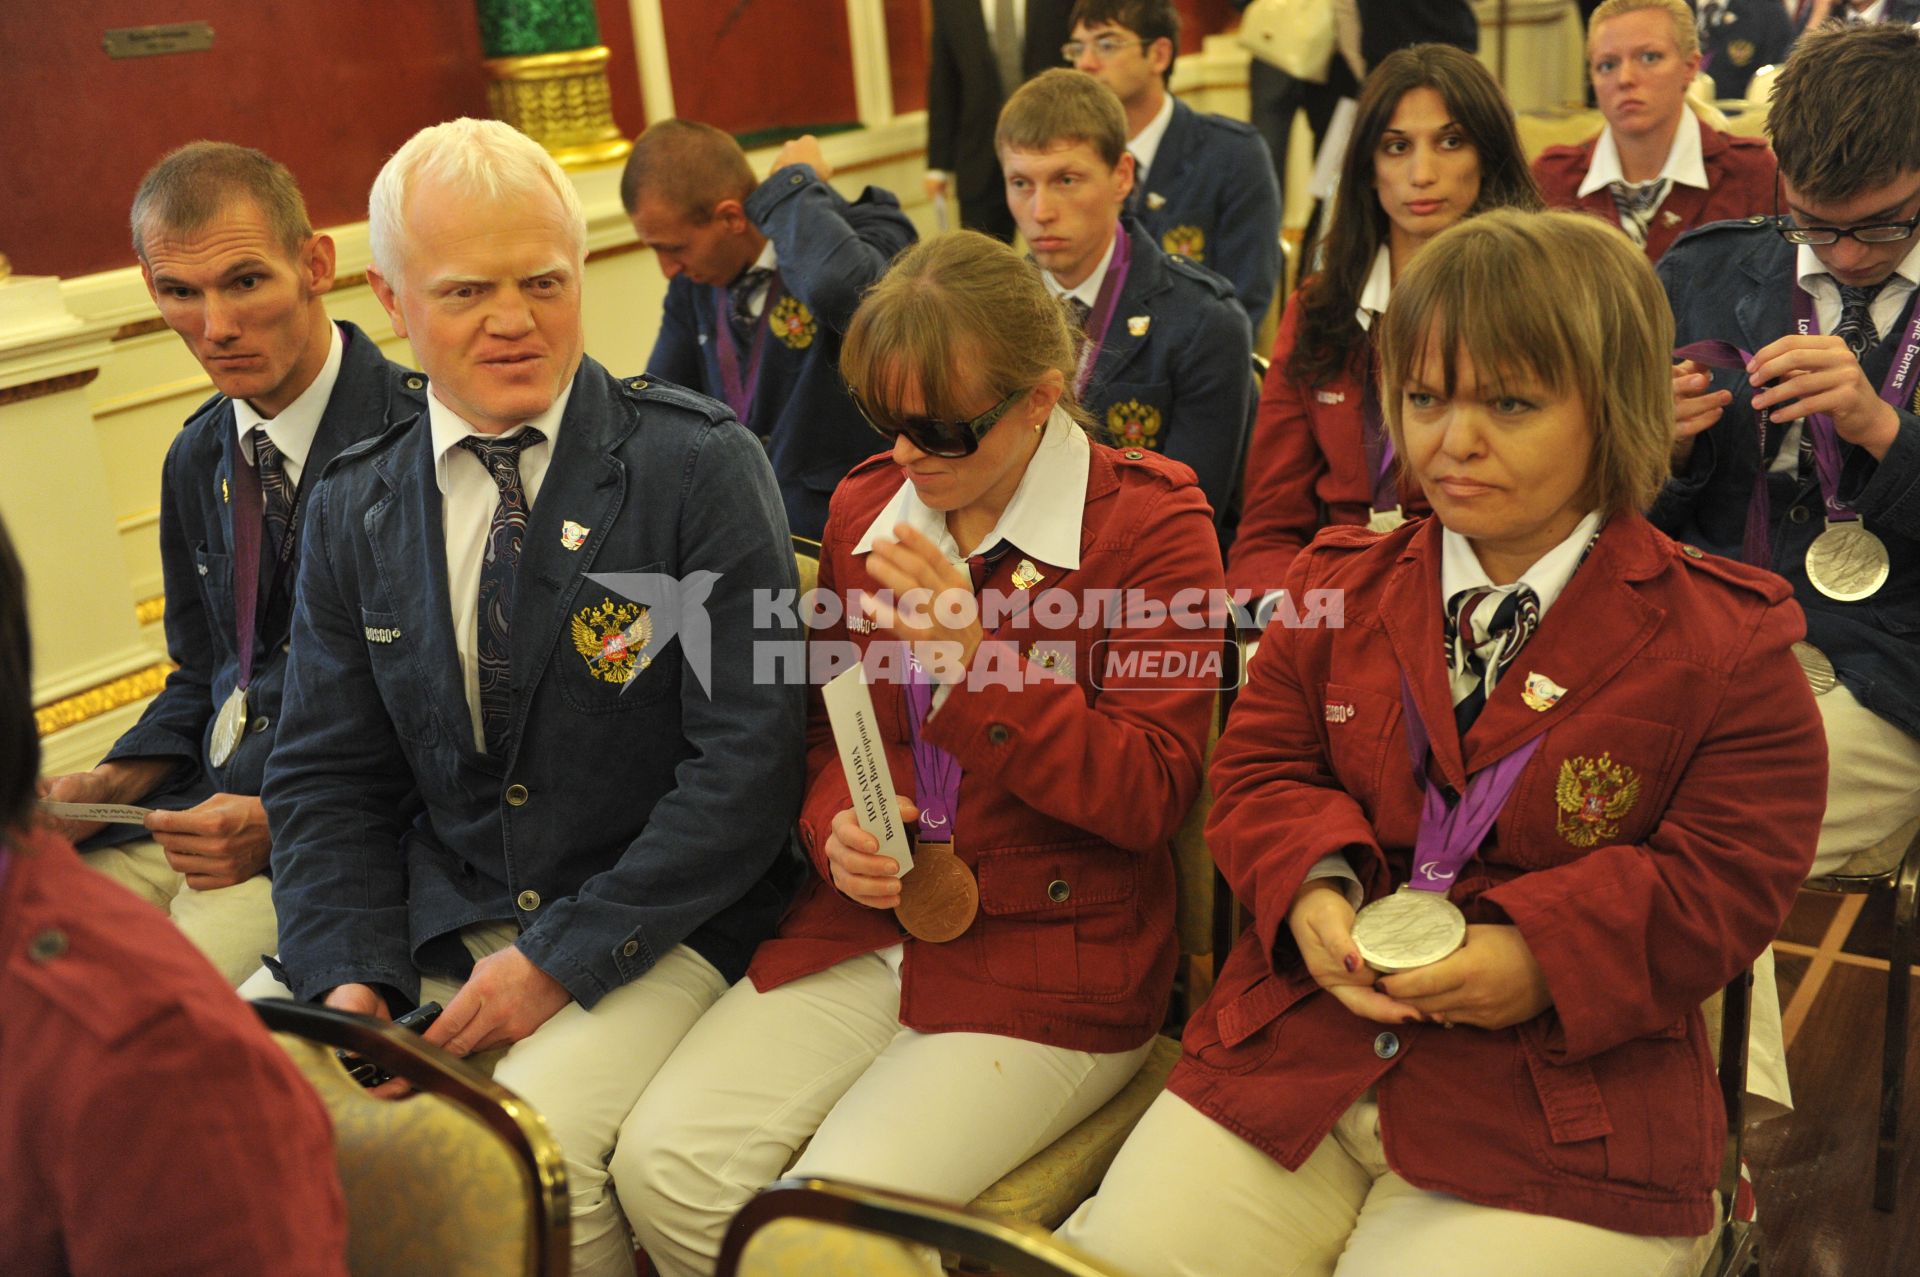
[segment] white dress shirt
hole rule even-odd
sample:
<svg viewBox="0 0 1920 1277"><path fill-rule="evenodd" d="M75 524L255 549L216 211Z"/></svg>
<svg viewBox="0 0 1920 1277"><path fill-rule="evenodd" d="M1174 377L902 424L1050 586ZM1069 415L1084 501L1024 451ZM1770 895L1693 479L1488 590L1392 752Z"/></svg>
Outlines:
<svg viewBox="0 0 1920 1277"><path fill-rule="evenodd" d="M443 496L442 524L447 556L449 599L455 641L476 749L485 749L478 685L478 592L490 529L500 494L493 477L479 457L458 445L463 438L480 434L430 390L427 399L436 481ZM500 436L479 436L485 439L514 435L529 426L540 429L546 442L528 445L519 455L520 479L529 512L533 509L554 451L572 386L571 378L547 411Z"/></svg>
<svg viewBox="0 0 1920 1277"><path fill-rule="evenodd" d="M1143 185L1153 165L1174 113L1173 95L1163 90L1161 107L1154 117L1127 143L1127 149L1135 156L1136 164L1134 179L1136 187Z"/></svg>
<svg viewBox="0 0 1920 1277"><path fill-rule="evenodd" d="M1096 305L1099 293L1117 250L1118 236L1116 232L1107 250L1094 270L1077 286L1072 289L1065 289L1050 272L1042 270L1043 282L1049 293L1056 298L1070 297L1080 300L1091 309Z"/></svg>
<svg viewBox="0 0 1920 1277"><path fill-rule="evenodd" d="M297 488L308 456L343 363L344 341L338 326L330 323L331 339L328 356L314 381L290 404L272 419L263 418L246 400L233 400L236 425L241 452L249 465L257 465L252 430L261 426L282 457L289 482Z"/></svg>
<svg viewBox="0 0 1920 1277"><path fill-rule="evenodd" d="M1690 109L1683 108L1668 155L1655 179L1668 179L1671 183L1707 190L1710 185L1704 165L1703 144L1699 121ZM1586 176L1576 191L1581 198L1605 188L1614 181L1626 181L1620 163L1618 148L1610 126L1601 130Z"/></svg>
<svg viewBox="0 0 1920 1277"><path fill-rule="evenodd" d="M749 313L756 319L763 313L771 286L770 276L755 288L749 299L748 306ZM778 260L774 242L768 239L761 253L748 269L763 269L774 271L778 269Z"/></svg>
<svg viewBox="0 0 1920 1277"><path fill-rule="evenodd" d="M1374 320L1385 313L1390 301L1392 282L1391 254L1387 245L1383 244L1377 251L1371 270L1359 296L1356 312L1356 319L1363 331L1369 331Z"/></svg>

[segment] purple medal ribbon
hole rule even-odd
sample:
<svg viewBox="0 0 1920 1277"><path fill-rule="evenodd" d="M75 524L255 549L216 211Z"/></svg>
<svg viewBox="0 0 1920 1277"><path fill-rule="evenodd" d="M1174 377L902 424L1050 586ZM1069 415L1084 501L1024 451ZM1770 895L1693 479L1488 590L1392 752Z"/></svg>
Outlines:
<svg viewBox="0 0 1920 1277"><path fill-rule="evenodd" d="M920 812L917 824L920 840L931 843L953 843L959 786L963 770L951 753L923 739L923 725L932 708L933 685L916 659L910 657L911 676L906 689L910 713L911 747L915 765L915 802Z"/></svg>
<svg viewBox="0 0 1920 1277"><path fill-rule="evenodd" d="M740 422L746 423L757 387L773 313L781 295L781 278L776 270L770 277L761 313L755 328L749 362L743 380L737 341L729 318L731 305L727 288L714 286L717 320L715 337L725 399Z"/></svg>
<svg viewBox="0 0 1920 1277"><path fill-rule="evenodd" d="M1808 419L1805 427L1810 430L1816 467L1827 517L1830 522L1855 521L1860 515L1850 506L1840 501L1837 494L1842 464L1837 433L1829 416L1817 414ZM1880 398L1898 410L1904 401L1920 349L1920 306L1915 306L1899 349L1879 390ZM1792 295L1796 326L1801 335L1819 335L1818 321L1811 296L1803 288L1794 287Z"/></svg>
<svg viewBox="0 0 1920 1277"><path fill-rule="evenodd" d="M1742 558L1751 565L1765 568L1772 562L1769 546L1770 502L1767 486L1767 442L1772 422L1770 412L1761 411L1756 419L1761 460L1750 495L1743 535ZM1701 340L1674 350L1675 360L1688 360L1710 368L1744 372L1753 354L1730 342L1719 340Z"/></svg>
<svg viewBox="0 0 1920 1277"><path fill-rule="evenodd" d="M1408 888L1445 894L1451 888L1461 868L1474 856L1503 809L1522 771L1544 738L1541 734L1470 777L1466 790L1457 804L1450 804L1440 789L1427 776L1429 737L1403 672L1401 683L1409 752L1424 795Z"/></svg>
<svg viewBox="0 0 1920 1277"><path fill-rule="evenodd" d="M1076 395L1084 394L1118 306L1119 297L1130 271L1131 251L1131 238L1124 223L1117 223L1113 257L1088 318L1087 329L1088 343L1083 352L1075 382Z"/></svg>
<svg viewBox="0 0 1920 1277"><path fill-rule="evenodd" d="M1396 456L1391 438L1386 429L1376 380L1369 375L1363 391L1363 405L1364 435L1367 453L1371 464L1371 498L1373 511L1391 510L1399 505L1398 489L1393 474Z"/></svg>

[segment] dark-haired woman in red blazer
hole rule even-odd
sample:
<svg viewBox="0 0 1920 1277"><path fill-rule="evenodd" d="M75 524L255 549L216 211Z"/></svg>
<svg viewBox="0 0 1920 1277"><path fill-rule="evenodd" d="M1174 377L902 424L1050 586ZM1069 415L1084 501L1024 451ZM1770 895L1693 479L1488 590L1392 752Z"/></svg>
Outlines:
<svg viewBox="0 0 1920 1277"><path fill-rule="evenodd" d="M1725 1120L1699 1003L1753 961L1773 937L1812 858L1825 794L1824 731L1791 646L1805 631L1787 585L1775 576L1671 542L1640 515L1665 476L1672 432L1671 319L1646 258L1615 231L1584 215L1490 212L1438 236L1400 282L1381 337L1390 430L1435 516L1382 535L1335 528L1295 559L1286 588L1342 592L1344 629L1270 627L1215 757L1209 842L1236 895L1255 915L1186 1031L1182 1062L1091 1200L1067 1225L1068 1238L1143 1273L1615 1277L1694 1274L1711 1239Z"/></svg>

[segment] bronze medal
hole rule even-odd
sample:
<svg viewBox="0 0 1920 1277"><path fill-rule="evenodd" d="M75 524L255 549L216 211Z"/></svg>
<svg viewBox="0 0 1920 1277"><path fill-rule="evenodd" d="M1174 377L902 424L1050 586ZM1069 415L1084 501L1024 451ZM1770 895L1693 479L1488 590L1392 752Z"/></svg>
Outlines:
<svg viewBox="0 0 1920 1277"><path fill-rule="evenodd" d="M1819 648L1808 642L1801 641L1792 644L1792 652L1802 669L1815 696L1821 696L1832 690L1837 682L1836 670L1830 660Z"/></svg>
<svg viewBox="0 0 1920 1277"><path fill-rule="evenodd" d="M915 842L913 867L901 879L902 899L894 910L902 926L915 938L941 944L965 933L976 916L979 901L978 888L972 872L957 855L951 842Z"/></svg>
<svg viewBox="0 0 1920 1277"><path fill-rule="evenodd" d="M1879 590L1890 576L1890 557L1884 542L1857 520L1829 524L1807 550L1805 569L1810 583L1822 594L1837 601L1852 602L1868 598Z"/></svg>

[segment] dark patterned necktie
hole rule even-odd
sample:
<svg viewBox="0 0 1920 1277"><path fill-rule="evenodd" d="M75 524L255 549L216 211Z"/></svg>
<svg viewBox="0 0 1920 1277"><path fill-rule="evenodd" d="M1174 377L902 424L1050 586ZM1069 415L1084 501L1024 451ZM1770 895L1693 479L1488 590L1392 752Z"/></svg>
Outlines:
<svg viewBox="0 0 1920 1277"><path fill-rule="evenodd" d="M1621 227L1637 245L1645 248L1648 232L1648 227L1654 213L1668 192L1671 179L1661 178L1647 183L1633 184L1622 180L1609 183L1608 188L1614 202Z"/></svg>
<svg viewBox="0 0 1920 1277"><path fill-rule="evenodd" d="M1840 337L1858 360L1864 359L1866 352L1878 343L1879 336L1871 316L1872 303L1886 284L1883 282L1861 287L1840 285L1841 315L1833 335Z"/></svg>
<svg viewBox="0 0 1920 1277"><path fill-rule="evenodd" d="M1446 633L1448 667L1453 676L1472 673L1476 680L1467 695L1455 704L1456 727L1463 738L1478 716L1503 673L1538 627L1540 614L1537 596L1531 587L1523 584L1502 595L1491 587L1477 587L1457 592L1449 602ZM1483 618L1480 611L1491 606L1491 614Z"/></svg>
<svg viewBox="0 0 1920 1277"><path fill-rule="evenodd" d="M255 427L251 432L256 468L263 496L263 516L266 541L275 557L272 561L283 567L290 559L292 552L292 518L298 491L287 473L283 456L262 427Z"/></svg>
<svg viewBox="0 0 1920 1277"><path fill-rule="evenodd" d="M728 288L729 302L729 320L735 334L743 346L751 342L758 319L752 308L752 301L756 293L767 284L774 272L771 268L754 266L744 271Z"/></svg>
<svg viewBox="0 0 1920 1277"><path fill-rule="evenodd" d="M546 440L538 429L526 428L516 435L494 439L468 435L458 445L474 454L486 467L500 492L489 530L478 591L477 639L478 685L483 733L488 754L499 755L505 751L510 717L510 658L509 631L514 602L515 580L528 514L528 504L520 477L519 456L523 449Z"/></svg>
<svg viewBox="0 0 1920 1277"><path fill-rule="evenodd" d="M1091 306L1079 297L1071 295L1064 295L1061 299L1076 332L1082 334L1086 333L1087 325L1091 312Z"/></svg>

